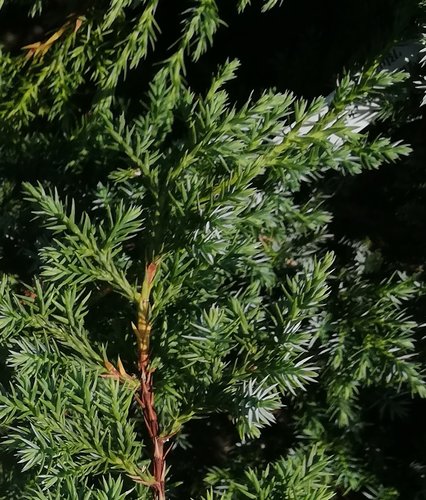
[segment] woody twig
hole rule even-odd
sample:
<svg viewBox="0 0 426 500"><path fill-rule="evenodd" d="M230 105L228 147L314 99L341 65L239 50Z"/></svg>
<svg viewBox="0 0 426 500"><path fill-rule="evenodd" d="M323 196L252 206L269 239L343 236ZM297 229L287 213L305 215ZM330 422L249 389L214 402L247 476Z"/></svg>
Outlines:
<svg viewBox="0 0 426 500"><path fill-rule="evenodd" d="M154 480L151 486L153 488L155 500L165 500L165 456L166 454L164 445L167 438L161 436L160 433L157 414L155 409L153 385L153 371L150 365L150 355L151 315L150 295L153 282L158 265L154 262L147 266L138 305L138 314L137 325L132 324L133 330L137 338L138 352L138 364L140 376L140 391L136 399L141 407L146 427L151 440L153 449L152 466L152 473Z"/></svg>

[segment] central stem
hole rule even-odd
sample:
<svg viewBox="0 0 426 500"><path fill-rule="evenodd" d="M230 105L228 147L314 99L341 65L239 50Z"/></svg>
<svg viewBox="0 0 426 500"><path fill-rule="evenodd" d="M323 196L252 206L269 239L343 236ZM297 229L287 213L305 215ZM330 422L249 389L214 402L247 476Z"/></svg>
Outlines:
<svg viewBox="0 0 426 500"><path fill-rule="evenodd" d="M153 373L143 368L141 376L141 396L142 410L147 430L151 439L153 451L152 466L152 472L155 482L152 486L154 493L155 500L165 500L165 465L164 438L159 435L159 430L158 419L154 404L154 398L152 377Z"/></svg>
<svg viewBox="0 0 426 500"><path fill-rule="evenodd" d="M165 500L165 452L164 447L165 439L160 434L157 413L155 409L153 383L153 371L150 367L150 352L149 352L151 329L152 328L150 315L151 311L150 300L150 294L157 267L156 263L152 263L147 266L140 296L138 307L138 321L137 326L133 325L133 329L137 337L138 351L138 362L140 373L140 399L138 399L141 406L146 427L152 443L152 473L155 481L152 485L155 500Z"/></svg>

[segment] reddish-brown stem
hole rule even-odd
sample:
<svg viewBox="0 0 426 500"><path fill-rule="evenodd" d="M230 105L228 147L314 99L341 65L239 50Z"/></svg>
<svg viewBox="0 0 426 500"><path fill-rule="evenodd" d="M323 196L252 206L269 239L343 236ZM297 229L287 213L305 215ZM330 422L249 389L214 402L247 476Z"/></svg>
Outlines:
<svg viewBox="0 0 426 500"><path fill-rule="evenodd" d="M164 438L159 435L159 428L157 415L154 404L153 381L153 373L142 364L141 379L141 389L139 401L141 405L145 423L149 435L152 442L153 453L152 462L152 473L155 481L152 486L156 500L165 500L165 465Z"/></svg>
<svg viewBox="0 0 426 500"><path fill-rule="evenodd" d="M138 314L137 325L132 323L133 330L137 338L139 377L140 384L139 391L135 391L135 399L141 408L146 428L152 443L152 474L154 481L147 481L135 476L131 476L135 480L152 488L155 500L165 500L165 485L166 457L171 448L165 449L165 443L170 439L171 435L161 436L154 402L153 371L150 364L150 352L151 318L150 293L157 266L155 262L147 266L141 292L138 298ZM117 368L105 358L104 364L108 373L101 376L113 378L117 380L134 382L135 378L126 373L120 358L118 358Z"/></svg>
<svg viewBox="0 0 426 500"><path fill-rule="evenodd" d="M152 474L154 478L154 482L151 486L154 492L154 496L155 500L165 500L165 452L164 448L165 438L160 436L158 419L154 403L153 376L153 371L150 367L150 354L149 350L151 329L150 312L150 291L157 267L155 263L152 263L146 267L146 272L139 301L137 326L132 325L138 340L138 361L140 373L140 394L136 399L139 403L141 407L146 427L152 443Z"/></svg>

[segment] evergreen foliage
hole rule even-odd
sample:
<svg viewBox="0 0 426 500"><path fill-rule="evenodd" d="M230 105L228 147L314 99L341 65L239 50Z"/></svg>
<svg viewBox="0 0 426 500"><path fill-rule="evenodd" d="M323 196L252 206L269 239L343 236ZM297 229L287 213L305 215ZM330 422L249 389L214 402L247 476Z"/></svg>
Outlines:
<svg viewBox="0 0 426 500"><path fill-rule="evenodd" d="M407 73L378 70L378 63L339 80L330 105L322 97L309 102L271 89L236 105L226 91L228 82L238 75L238 61L225 60L203 92L196 92L187 81L188 65L198 62L223 24L215 0L196 0L181 15L180 34L165 55L160 45L159 0L110 0L96 3L69 4L63 18L45 38L28 45L22 55L3 48L0 54L1 191L3 211L11 210L3 231L20 245L38 253L30 255L31 268L24 273L5 272L1 282L0 319L2 350L1 431L1 499L164 499L164 474L168 498L335 499L359 491L369 498L397 498L398 491L380 483L364 440L369 423L363 403L368 394L383 395L377 403L385 412L398 412L396 401L403 394L426 397L424 371L417 356L416 324L404 305L422 288L415 278L399 273L374 280L376 254L363 245L352 245L350 263L341 262L328 248L330 214L315 181L330 173L354 175L407 155L411 148L389 138L354 132L345 119L348 106L368 99L387 100L387 90L406 79ZM191 461L191 424L212 421L218 414L233 424L232 444L226 466L207 468ZM271 459L264 457L265 434L284 413L293 439ZM146 90L130 96L125 77L141 70L150 77ZM29 15L42 17L50 8L46 1L23 1ZM262 11L279 7L279 1L263 1ZM305 134L300 129L319 113L319 118ZM234 3L236 11L251 8L245 0ZM24 172L19 182L9 173ZM184 458L180 464L172 460L175 453ZM165 457L172 466L164 470Z"/></svg>

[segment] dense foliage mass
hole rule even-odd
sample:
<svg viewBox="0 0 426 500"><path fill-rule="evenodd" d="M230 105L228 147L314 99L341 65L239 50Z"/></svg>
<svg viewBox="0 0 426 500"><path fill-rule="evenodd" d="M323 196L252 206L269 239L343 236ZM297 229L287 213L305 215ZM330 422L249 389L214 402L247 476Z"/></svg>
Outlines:
<svg viewBox="0 0 426 500"><path fill-rule="evenodd" d="M326 195L317 187L317 181L331 175L352 175L394 162L411 148L392 138L354 131L346 119L348 106L374 99L383 109L377 120L389 117L392 87L407 80L407 72L380 70L378 61L358 73L341 76L330 104L320 97L309 102L288 92L267 91L235 104L226 87L238 74L239 61L224 59L204 89L192 89L187 69L201 60L219 29L226 29L215 0L195 0L181 10L179 23L162 36L159 20L164 4L158 0L119 0L56 3L21 1L19 8L30 17L24 50L11 38L0 51L0 123L2 228L0 316L1 338L1 499L92 499L197 498L310 499L355 498L398 498L396 485L384 484L379 472L385 458L381 449L388 419L403 416L405 401L426 397L418 325L405 304L423 290L416 276L381 271L379 254L364 243L345 242L345 257L332 251ZM264 11L281 8L275 0L256 5ZM240 0L234 8L243 14L251 2ZM418 496L426 492L419 479ZM424 464L417 464L420 478Z"/></svg>

